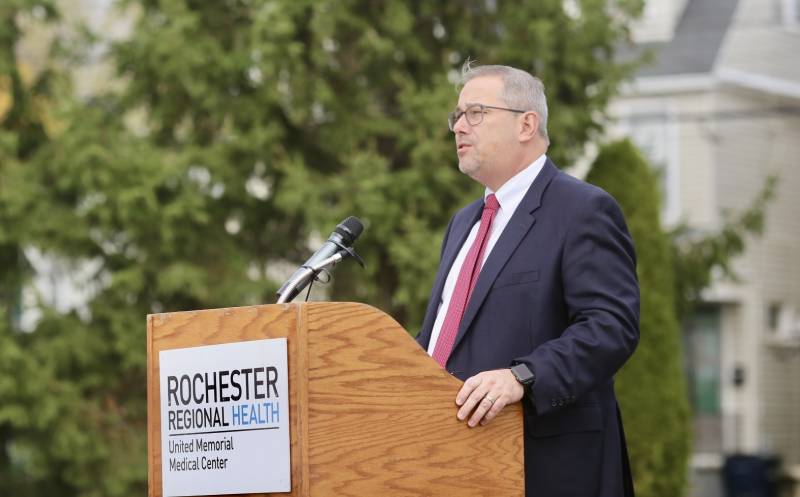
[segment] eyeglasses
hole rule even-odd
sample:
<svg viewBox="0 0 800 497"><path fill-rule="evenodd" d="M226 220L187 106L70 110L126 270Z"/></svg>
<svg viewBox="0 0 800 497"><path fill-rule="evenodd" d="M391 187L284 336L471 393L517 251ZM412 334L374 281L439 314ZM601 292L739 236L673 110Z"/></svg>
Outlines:
<svg viewBox="0 0 800 497"><path fill-rule="evenodd" d="M454 131L454 128L461 116L465 116L468 123L472 126L476 126L482 123L485 114L487 109L503 110L518 113L524 113L528 111L480 104L470 104L464 111L460 111L457 109L449 114L448 119L448 123L450 131Z"/></svg>

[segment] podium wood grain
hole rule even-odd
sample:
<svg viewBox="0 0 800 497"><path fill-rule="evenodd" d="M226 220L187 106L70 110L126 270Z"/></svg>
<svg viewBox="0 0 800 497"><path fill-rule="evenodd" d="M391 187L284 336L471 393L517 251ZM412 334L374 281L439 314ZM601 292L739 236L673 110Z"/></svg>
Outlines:
<svg viewBox="0 0 800 497"><path fill-rule="evenodd" d="M456 419L455 394L462 383L442 370L391 317L367 305L351 303L313 303L273 305L148 315L148 456L151 497L162 497L158 351L167 349L283 337L288 337L292 488L291 493L257 495L393 497L508 496L524 496L523 443L521 406L507 407L490 425L471 429Z"/></svg>

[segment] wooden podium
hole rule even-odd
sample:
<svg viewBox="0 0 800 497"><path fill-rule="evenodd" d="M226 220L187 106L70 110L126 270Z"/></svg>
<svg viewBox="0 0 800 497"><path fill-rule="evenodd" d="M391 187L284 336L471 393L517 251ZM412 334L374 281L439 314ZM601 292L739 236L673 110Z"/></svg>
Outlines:
<svg viewBox="0 0 800 497"><path fill-rule="evenodd" d="M487 426L470 429L456 418L455 396L462 383L439 367L391 317L369 306L355 303L303 303L244 307L149 315L147 319L148 387L148 443L149 497L162 497L160 396L159 391L159 352L165 350L287 336L288 352L291 453L291 493L265 495L308 497L348 496L369 497L418 496L423 497L524 496L523 439L521 405L509 406Z"/></svg>

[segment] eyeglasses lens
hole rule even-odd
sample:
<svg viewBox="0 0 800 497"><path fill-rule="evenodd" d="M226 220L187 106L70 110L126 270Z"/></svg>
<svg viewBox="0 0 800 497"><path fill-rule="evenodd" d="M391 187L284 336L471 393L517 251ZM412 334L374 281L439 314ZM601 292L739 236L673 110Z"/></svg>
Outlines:
<svg viewBox="0 0 800 497"><path fill-rule="evenodd" d="M457 110L448 114L448 125L450 130L453 131L458 120L464 115L468 123L472 126L478 125L482 122L484 114L483 106L479 104L469 106L464 112Z"/></svg>

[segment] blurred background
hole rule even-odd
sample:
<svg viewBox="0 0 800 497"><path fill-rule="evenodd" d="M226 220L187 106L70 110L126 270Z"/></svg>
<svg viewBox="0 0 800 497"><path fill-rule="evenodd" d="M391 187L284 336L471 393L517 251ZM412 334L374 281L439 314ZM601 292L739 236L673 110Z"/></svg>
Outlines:
<svg viewBox="0 0 800 497"><path fill-rule="evenodd" d="M483 189L460 173L446 117L457 101L459 70L465 59L518 66L544 79L550 106L550 156L567 172L605 188L620 202L636 244L642 297L641 343L617 379L637 492L643 497L800 496L800 158L800 0L309 1L297 0L1 0L0 23L0 496L138 496L147 492L145 315L152 313L270 303L283 279L313 252L342 218L356 214L367 227L356 247L368 265L342 264L330 285L314 287L312 299L366 301L391 315L416 335L435 274L443 232L454 211L479 195Z"/></svg>

